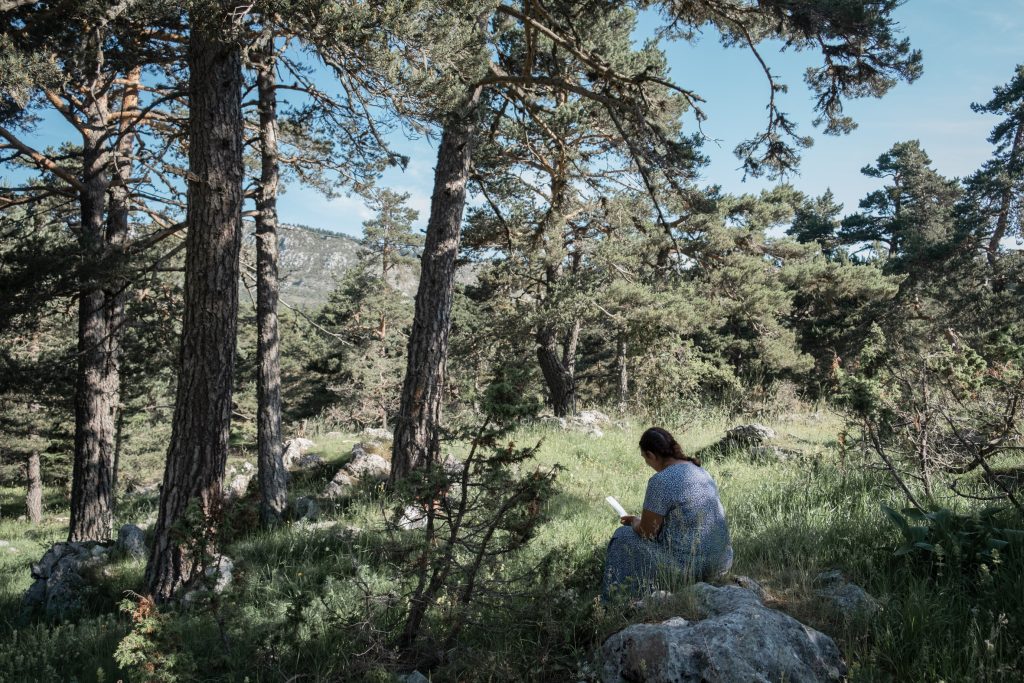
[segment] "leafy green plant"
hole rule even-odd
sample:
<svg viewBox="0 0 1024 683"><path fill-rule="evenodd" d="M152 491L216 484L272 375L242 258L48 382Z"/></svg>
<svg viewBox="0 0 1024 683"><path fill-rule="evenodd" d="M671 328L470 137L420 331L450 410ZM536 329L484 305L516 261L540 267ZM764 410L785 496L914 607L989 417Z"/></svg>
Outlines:
<svg viewBox="0 0 1024 683"><path fill-rule="evenodd" d="M975 514L958 514L946 508L925 511L909 508L900 512L882 504L884 513L900 531L904 541L895 551L896 556L909 556L923 561L939 570L946 568L958 571L963 577L983 578L997 571L1007 557L1019 554L1024 547L1024 530L1006 527L1000 520L1001 509L989 508Z"/></svg>
<svg viewBox="0 0 1024 683"><path fill-rule="evenodd" d="M175 630L170 616L160 611L152 598L131 593L120 605L121 611L129 615L133 627L118 644L114 656L119 666L127 672L131 680L149 683L173 683L184 680L192 680L196 672L195 664L190 655L182 651L179 634Z"/></svg>

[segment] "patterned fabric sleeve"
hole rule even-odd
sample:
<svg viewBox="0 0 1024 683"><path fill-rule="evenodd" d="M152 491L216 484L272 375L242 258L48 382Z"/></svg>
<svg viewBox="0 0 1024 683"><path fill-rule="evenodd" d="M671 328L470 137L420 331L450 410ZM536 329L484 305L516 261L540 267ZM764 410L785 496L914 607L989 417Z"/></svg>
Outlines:
<svg viewBox="0 0 1024 683"><path fill-rule="evenodd" d="M675 498L673 494L672 478L667 476L662 476L664 472L653 475L649 480L643 505L643 509L653 512L661 516L666 516L675 503Z"/></svg>

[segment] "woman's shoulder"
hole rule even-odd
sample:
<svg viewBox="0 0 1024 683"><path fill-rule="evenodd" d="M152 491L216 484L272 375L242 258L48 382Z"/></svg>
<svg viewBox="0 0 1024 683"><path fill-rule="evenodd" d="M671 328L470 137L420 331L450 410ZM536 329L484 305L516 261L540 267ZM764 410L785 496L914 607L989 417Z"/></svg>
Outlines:
<svg viewBox="0 0 1024 683"><path fill-rule="evenodd" d="M701 478L701 468L688 461L672 465L653 475L652 479L657 478L665 480L689 480L695 478Z"/></svg>

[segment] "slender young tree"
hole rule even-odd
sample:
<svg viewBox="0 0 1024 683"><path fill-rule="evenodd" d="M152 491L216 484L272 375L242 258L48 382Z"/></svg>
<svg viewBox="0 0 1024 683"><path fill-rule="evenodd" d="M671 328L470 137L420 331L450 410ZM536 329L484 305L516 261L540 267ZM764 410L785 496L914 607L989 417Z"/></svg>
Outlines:
<svg viewBox="0 0 1024 683"><path fill-rule="evenodd" d="M247 9L230 2L193 4L187 56L189 72L189 157L185 292L177 391L170 446L168 451L153 544L146 572L147 584L157 602L169 601L181 587L199 578L209 557L216 550L216 531L223 498L222 487L228 447L232 406L232 377L235 361L243 173L241 91L243 81L239 48L235 40L236 27Z"/></svg>
<svg viewBox="0 0 1024 683"><path fill-rule="evenodd" d="M283 461L281 402L281 372L277 306L279 294L278 273L277 197L279 179L278 138L276 90L276 63L273 31L267 28L264 32L256 66L260 127L261 173L256 206L257 314L257 420L258 474L260 494L260 513L263 524L269 526L280 522L287 504L287 474Z"/></svg>

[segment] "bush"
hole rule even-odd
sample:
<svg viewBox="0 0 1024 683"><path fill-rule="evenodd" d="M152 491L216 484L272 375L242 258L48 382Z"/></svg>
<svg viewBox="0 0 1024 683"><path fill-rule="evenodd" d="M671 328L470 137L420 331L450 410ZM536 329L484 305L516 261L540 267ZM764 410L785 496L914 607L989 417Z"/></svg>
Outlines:
<svg viewBox="0 0 1024 683"><path fill-rule="evenodd" d="M1024 551L1024 530L1007 527L999 518L1003 512L997 508L989 508L975 514L958 514L946 508L940 508L927 512L912 508L899 512L883 504L884 512L900 531L905 541L895 551L896 556L909 556L935 572L951 572L951 576L986 582L1010 559L1015 565Z"/></svg>

